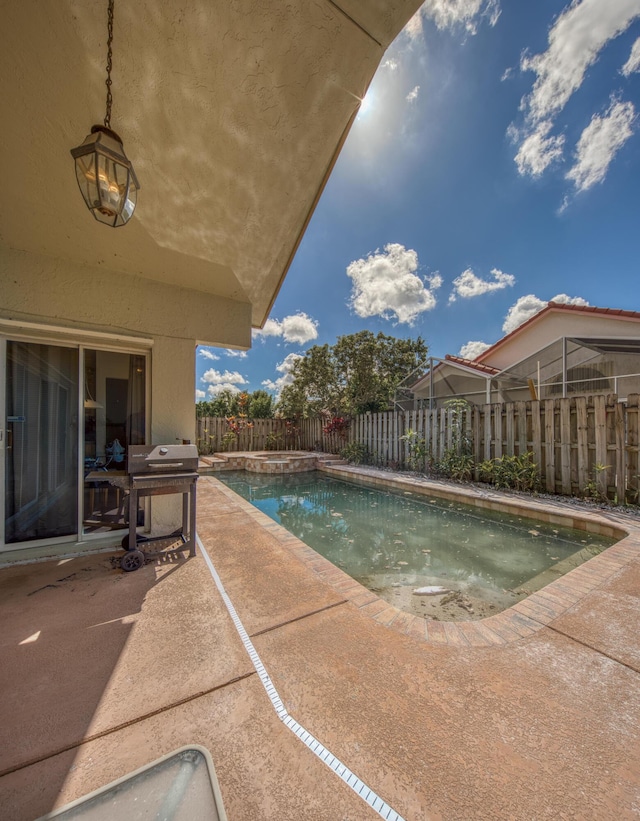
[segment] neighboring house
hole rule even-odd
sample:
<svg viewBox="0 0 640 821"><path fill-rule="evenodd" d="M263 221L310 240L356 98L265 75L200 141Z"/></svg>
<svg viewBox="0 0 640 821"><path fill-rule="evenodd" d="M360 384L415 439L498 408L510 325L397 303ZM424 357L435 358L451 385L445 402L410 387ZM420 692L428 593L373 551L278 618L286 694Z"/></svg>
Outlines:
<svg viewBox="0 0 640 821"><path fill-rule="evenodd" d="M438 360L433 359L427 373L411 386L412 399L436 407L451 398L463 398L474 404L533 399L545 399L576 395L615 394L622 400L632 393L640 393L640 312L563 304L549 302L545 308L472 360L450 355ZM410 403L405 401L402 406L409 407Z"/></svg>
<svg viewBox="0 0 640 821"><path fill-rule="evenodd" d="M93 219L80 196L70 152L105 114L107 2L24 0L3 7L0 56L2 191L0 258L0 430L0 550L32 547L31 556L51 552L53 546L111 537L123 523L122 498L107 475L126 468L127 445L195 440L195 354L197 344L248 349L253 328L264 324L363 97L385 50L419 6L420 0L277 3L116 2L113 47L113 127L120 135L141 184L135 216L116 231ZM146 522L162 533L180 517L177 497L153 498L153 520L147 507Z"/></svg>

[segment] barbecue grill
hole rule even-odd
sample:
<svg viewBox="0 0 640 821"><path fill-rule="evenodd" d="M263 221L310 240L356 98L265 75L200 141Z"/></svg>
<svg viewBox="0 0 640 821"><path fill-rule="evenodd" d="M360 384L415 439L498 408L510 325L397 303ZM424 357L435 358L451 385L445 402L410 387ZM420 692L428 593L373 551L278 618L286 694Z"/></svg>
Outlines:
<svg viewBox="0 0 640 821"><path fill-rule="evenodd" d="M172 545L172 550L184 551L188 549L191 556L195 556L196 510L196 492L198 453L195 445L184 444L180 445L133 445L128 447L128 463L127 476L122 478L118 483L128 494L129 533L123 540L123 546L127 551L121 559L121 567L126 571L136 570L145 563L145 554L138 546L174 537L181 540L180 546ZM181 529L165 536L145 537L136 533L138 502L140 497L172 494L181 493L183 497Z"/></svg>

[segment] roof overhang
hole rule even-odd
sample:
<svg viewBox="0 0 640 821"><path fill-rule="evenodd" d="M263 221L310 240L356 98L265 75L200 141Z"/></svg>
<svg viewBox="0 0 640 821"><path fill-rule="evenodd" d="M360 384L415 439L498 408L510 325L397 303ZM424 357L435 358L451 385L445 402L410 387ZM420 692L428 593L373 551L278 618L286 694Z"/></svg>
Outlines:
<svg viewBox="0 0 640 821"><path fill-rule="evenodd" d="M111 270L250 303L254 326L265 321L344 140L385 50L419 6L421 0L318 0L314 2L175 0L116 3L113 52L113 127L120 135L141 183L136 215L127 226L112 231L91 218L76 186L70 149L81 143L93 124L103 122L105 101L106 0L24 0L4 6L0 53L2 192L2 244L6 247Z"/></svg>

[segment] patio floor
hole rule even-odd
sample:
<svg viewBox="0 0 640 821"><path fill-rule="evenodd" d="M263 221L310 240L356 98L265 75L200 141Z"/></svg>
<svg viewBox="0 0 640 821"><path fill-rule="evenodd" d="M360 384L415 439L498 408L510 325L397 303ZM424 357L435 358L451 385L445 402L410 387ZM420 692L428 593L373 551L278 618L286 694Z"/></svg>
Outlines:
<svg viewBox="0 0 640 821"><path fill-rule="evenodd" d="M405 819L626 819L640 816L640 554L535 633L503 645L465 646L429 642L379 623L293 555L273 528L266 528L210 476L198 482L198 533L288 713ZM0 618L2 637L0 732L0 804L3 821L29 821L183 745L197 742L211 751L229 821L265 819L374 819L380 817L280 721L231 619L203 557L150 564L130 575L112 568L108 553L0 569Z"/></svg>

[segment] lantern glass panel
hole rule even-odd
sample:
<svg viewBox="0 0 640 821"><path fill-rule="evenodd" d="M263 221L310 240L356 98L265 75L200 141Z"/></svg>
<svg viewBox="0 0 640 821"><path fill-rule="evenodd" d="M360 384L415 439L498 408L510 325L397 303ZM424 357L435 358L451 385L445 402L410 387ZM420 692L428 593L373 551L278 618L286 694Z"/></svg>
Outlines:
<svg viewBox="0 0 640 821"><path fill-rule="evenodd" d="M95 154L88 154L75 159L76 178L85 202L91 210L98 201L98 193L96 184L95 163Z"/></svg>
<svg viewBox="0 0 640 821"><path fill-rule="evenodd" d="M133 214L136 205L138 184L130 163L125 154L122 144L114 133L95 125L81 146L71 151L75 159L77 181L86 204L98 221L116 227L127 223Z"/></svg>

